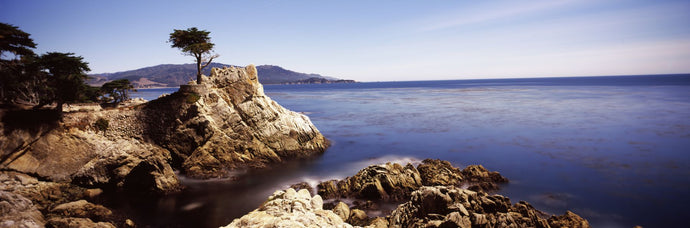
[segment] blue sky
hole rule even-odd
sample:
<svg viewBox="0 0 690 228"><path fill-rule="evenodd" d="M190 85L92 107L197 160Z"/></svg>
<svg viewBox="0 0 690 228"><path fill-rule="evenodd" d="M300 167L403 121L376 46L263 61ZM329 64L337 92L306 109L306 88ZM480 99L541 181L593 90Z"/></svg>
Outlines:
<svg viewBox="0 0 690 228"><path fill-rule="evenodd" d="M690 73L690 1L581 0L549 1L207 1L58 1L0 0L0 22L12 24L29 33L38 45L36 53L53 51L73 52L84 57L90 64L93 73L115 72L168 63L191 63L193 58L183 55L166 42L172 30L194 27L210 31L220 62L234 65L265 64L278 65L296 71L366 81L417 80L566 76Z"/></svg>

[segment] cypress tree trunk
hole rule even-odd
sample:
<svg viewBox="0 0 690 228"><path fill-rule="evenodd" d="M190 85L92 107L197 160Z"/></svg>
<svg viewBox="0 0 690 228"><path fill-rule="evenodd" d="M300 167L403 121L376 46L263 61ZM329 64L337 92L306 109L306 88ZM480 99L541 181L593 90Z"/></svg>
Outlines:
<svg viewBox="0 0 690 228"><path fill-rule="evenodd" d="M196 57L197 61L197 84L202 84L201 68L202 60L201 55L199 55Z"/></svg>

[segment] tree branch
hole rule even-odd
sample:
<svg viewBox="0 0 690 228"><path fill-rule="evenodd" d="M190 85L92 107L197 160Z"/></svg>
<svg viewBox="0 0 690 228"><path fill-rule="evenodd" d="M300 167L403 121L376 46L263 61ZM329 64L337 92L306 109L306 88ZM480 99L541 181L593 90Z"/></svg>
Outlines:
<svg viewBox="0 0 690 228"><path fill-rule="evenodd" d="M209 59L206 64L201 67L201 69L203 69L209 65L215 57L216 58L220 56L217 53L216 55L210 56Z"/></svg>

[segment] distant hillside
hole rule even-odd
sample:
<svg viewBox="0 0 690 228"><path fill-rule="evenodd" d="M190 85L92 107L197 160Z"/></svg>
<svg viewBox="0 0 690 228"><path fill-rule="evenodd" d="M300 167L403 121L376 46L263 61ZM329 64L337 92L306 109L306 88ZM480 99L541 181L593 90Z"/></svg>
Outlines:
<svg viewBox="0 0 690 228"><path fill-rule="evenodd" d="M99 86L108 81L119 79L128 79L138 88L163 87L176 87L196 78L196 68L195 64L164 64L155 66L120 72L89 75L92 78L87 81L90 85ZM336 78L323 76L318 74L311 74L301 73L285 69L278 66L266 65L257 66L260 84L293 84L316 83L338 83L355 82L350 80L340 80ZM212 64L203 71L204 75L209 75L211 67L216 67L220 68L231 65L219 63L210 63Z"/></svg>
<svg viewBox="0 0 690 228"><path fill-rule="evenodd" d="M343 83L355 83L355 81L353 80L342 80L344 79L331 80L324 78L313 77L311 78L301 80L288 82L282 83L283 84L324 84Z"/></svg>

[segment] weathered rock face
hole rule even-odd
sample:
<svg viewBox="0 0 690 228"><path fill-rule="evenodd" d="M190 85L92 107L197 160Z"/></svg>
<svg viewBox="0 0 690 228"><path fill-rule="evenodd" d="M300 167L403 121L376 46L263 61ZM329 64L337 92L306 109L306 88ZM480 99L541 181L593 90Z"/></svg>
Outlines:
<svg viewBox="0 0 690 228"><path fill-rule="evenodd" d="M318 185L318 193L326 198L354 197L361 199L370 199L375 200L379 199L388 200L401 200L406 199L412 191L423 185L418 171L412 165L402 166L396 163L389 163L384 165L372 165L362 170L353 176L341 181L334 180L323 182Z"/></svg>
<svg viewBox="0 0 690 228"><path fill-rule="evenodd" d="M224 176L227 170L260 167L289 158L304 158L323 153L328 143L306 116L287 110L266 96L258 81L255 66L243 68L212 69L212 74L202 85L183 85L179 92L145 104L98 111L66 113L62 122L48 122L44 124L33 124L30 119L26 124L32 129L10 128L4 125L7 115L13 118L22 117L23 113L13 115L0 113L4 120L0 124L0 168L33 174L52 181L69 182L88 187L114 187L118 189L130 189L137 192L167 192L176 190L180 184L172 170L174 166L190 176L202 178ZM95 123L100 119L108 121L106 129L100 129Z"/></svg>
<svg viewBox="0 0 690 228"><path fill-rule="evenodd" d="M435 160L431 159L425 159L417 168L422 178L423 185L427 186L444 185L457 185L463 182L464 180L462 172L457 168L453 167L448 161Z"/></svg>
<svg viewBox="0 0 690 228"><path fill-rule="evenodd" d="M81 199L93 194L94 189L86 189L67 183L61 183L41 181L25 174L11 171L1 171L0 176L0 212L0 222L0 227L41 227L45 226L54 227L113 227L117 219L112 216L112 212L103 206L91 203Z"/></svg>
<svg viewBox="0 0 690 228"><path fill-rule="evenodd" d="M423 186L433 186L437 185L458 186L469 183L470 189L493 190L498 188L497 183L503 183L509 181L497 172L490 172L480 165L470 165L462 171L452 166L449 162L431 159L426 159L416 168L410 164L403 166L396 163L390 163L383 165L372 165L360 171L355 175L344 180L332 180L324 182L318 184L318 194L322 195L325 199L351 197L358 199L371 200L400 201L409 199L411 193Z"/></svg>
<svg viewBox="0 0 690 228"><path fill-rule="evenodd" d="M346 223L337 215L331 211L327 210L323 210L323 201L319 195L312 196L308 191L304 189L297 192L294 189L290 188L284 191L277 191L259 208L240 218L236 219L226 227L286 227L353 227Z"/></svg>
<svg viewBox="0 0 690 228"><path fill-rule="evenodd" d="M12 193L13 192L0 191L0 227L43 227L45 223L43 215L38 210L30 200L18 194Z"/></svg>
<svg viewBox="0 0 690 228"><path fill-rule="evenodd" d="M482 165L471 165L462 170L458 169L446 161L426 159L416 168L410 164L403 166L398 164L372 165L362 170L355 175L344 180L334 180L323 182L318 185L318 193L326 199L339 198L355 198L353 208L372 209L378 213L387 212L375 210L378 202L403 202L387 217L369 218L364 210L352 209L342 202L333 205L333 211L352 225L387 227L589 227L588 222L570 211L561 216L550 216L534 208L524 201L513 205L507 197L487 194L483 191L498 189L499 184L509 181L497 172L488 171ZM469 186L462 190L461 186ZM363 204L360 200L367 200Z"/></svg>
<svg viewBox="0 0 690 228"><path fill-rule="evenodd" d="M483 192L476 192L455 187L437 186L431 187L425 186L412 193L411 199L394 210L390 216L390 227L590 227L587 221L569 211L563 216L553 216L545 220L546 214L535 209L525 201L513 205L508 198L498 195L489 195Z"/></svg>
<svg viewBox="0 0 690 228"><path fill-rule="evenodd" d="M59 124L51 128L47 128L35 134L28 130L16 129L0 137L13 143L6 144L0 152L3 156L0 162L0 167L4 169L13 170L38 176L51 181L65 183L70 182L87 187L103 187L130 190L137 192L158 192L163 193L176 190L179 186L179 182L170 165L171 159L169 152L161 147L144 141L142 124L136 116L137 111L132 109L108 110L96 112L67 113ZM100 130L93 124L99 119L108 120L109 124L106 131ZM150 169L142 171L146 166ZM126 183L137 183L132 185Z"/></svg>
<svg viewBox="0 0 690 228"><path fill-rule="evenodd" d="M142 116L148 124L146 135L158 144L171 151L185 173L195 177L215 177L225 175L227 170L245 167L260 167L289 158L304 158L323 153L328 146L328 142L305 116L288 110L279 105L264 94L263 87L259 84L255 67L251 65L245 68L236 68L212 69L212 74L200 85L187 85L182 87L179 92L149 103L142 110Z"/></svg>
<svg viewBox="0 0 690 228"><path fill-rule="evenodd" d="M136 193L166 193L180 189L180 183L172 168L179 169L189 176L203 178L225 176L228 170L246 168L257 168L288 159L310 157L324 152L328 143L306 116L287 110L266 96L258 80L255 66L243 68L212 69L212 74L202 85L184 85L178 92L147 103L134 102L127 105L108 109L93 109L87 112L78 111L65 113L61 121L58 114L49 110L0 110L0 171L0 182L4 177L8 182L0 184L0 189L27 198L45 216L44 220L30 218L26 221L60 227L71 226L112 226L114 223L100 215L67 212L72 210L52 210L60 204L73 202L62 207L82 205L82 212L106 211L97 205L79 201L104 190L129 191ZM30 206L6 209L13 212L32 211ZM12 202L23 202L20 197ZM24 223L21 216L16 222Z"/></svg>

